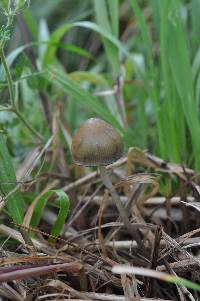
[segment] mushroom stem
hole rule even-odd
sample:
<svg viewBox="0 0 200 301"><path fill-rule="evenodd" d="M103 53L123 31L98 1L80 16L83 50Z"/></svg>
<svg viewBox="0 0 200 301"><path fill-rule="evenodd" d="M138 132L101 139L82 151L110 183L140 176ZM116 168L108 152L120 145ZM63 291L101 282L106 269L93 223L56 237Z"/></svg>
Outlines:
<svg viewBox="0 0 200 301"><path fill-rule="evenodd" d="M141 246L141 241L137 232L133 228L131 223L128 218L128 213L127 213L125 208L124 208L119 196L116 191L112 183L105 167L106 166L99 166L100 175L102 179L103 183L109 191L112 197L115 201L117 207L121 218L124 224L131 235L132 236L135 238L139 246L140 244Z"/></svg>

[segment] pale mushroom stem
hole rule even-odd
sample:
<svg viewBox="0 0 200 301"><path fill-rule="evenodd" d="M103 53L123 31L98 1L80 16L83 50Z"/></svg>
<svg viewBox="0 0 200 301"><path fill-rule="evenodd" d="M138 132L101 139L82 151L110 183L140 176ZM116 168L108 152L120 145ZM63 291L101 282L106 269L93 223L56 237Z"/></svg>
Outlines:
<svg viewBox="0 0 200 301"><path fill-rule="evenodd" d="M100 175L102 179L103 183L109 191L116 204L117 207L121 218L124 224L131 235L132 237L134 231L132 225L129 220L128 217L128 215L125 208L124 208L119 196L116 191L112 183L105 167L106 166L99 166ZM135 237L136 241L138 241L138 237Z"/></svg>

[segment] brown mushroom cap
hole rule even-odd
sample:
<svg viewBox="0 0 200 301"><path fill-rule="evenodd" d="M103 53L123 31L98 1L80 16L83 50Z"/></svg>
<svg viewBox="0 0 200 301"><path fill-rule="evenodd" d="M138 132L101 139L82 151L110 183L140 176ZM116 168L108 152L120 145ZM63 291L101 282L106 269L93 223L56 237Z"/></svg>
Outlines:
<svg viewBox="0 0 200 301"><path fill-rule="evenodd" d="M95 118L90 118L79 128L77 132L72 141L71 150L72 155L75 162L80 165L91 166L95 166L106 165L110 164L114 162L121 157L123 150L123 143L121 138L117 131L109 124L101 119Z"/></svg>

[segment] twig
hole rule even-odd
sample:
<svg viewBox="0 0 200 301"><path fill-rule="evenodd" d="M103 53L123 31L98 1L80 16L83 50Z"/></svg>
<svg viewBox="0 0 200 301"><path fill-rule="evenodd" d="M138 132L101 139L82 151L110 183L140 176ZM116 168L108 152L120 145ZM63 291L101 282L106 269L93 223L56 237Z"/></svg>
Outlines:
<svg viewBox="0 0 200 301"><path fill-rule="evenodd" d="M78 208L76 208L75 212L76 212L71 218L67 224L67 227L71 226L74 221L78 218L83 211L92 200L93 198L98 192L102 187L102 185L99 185L92 195L88 198L87 202L84 202L83 206L82 204L81 207L78 211Z"/></svg>
<svg viewBox="0 0 200 301"><path fill-rule="evenodd" d="M0 290L0 294L1 296L6 298L7 299L9 298L10 300L17 301L24 301L24 297L20 295L18 291L13 288L13 287L6 283L1 283Z"/></svg>
<svg viewBox="0 0 200 301"><path fill-rule="evenodd" d="M125 74L125 69L123 65L120 66L120 71L119 75L117 79L117 83L114 87L115 93L116 98L119 112L120 113L123 124L126 128L127 124L124 100L123 91L124 82Z"/></svg>
<svg viewBox="0 0 200 301"><path fill-rule="evenodd" d="M56 264L40 266L30 266L26 267L26 266L17 269L17 266L14 271L6 272L4 274L1 268L0 280L0 284L2 282L7 282L15 280L21 280L33 277L37 277L43 275L57 273L62 271L65 272L78 272L82 269L82 265L80 263L76 262L71 262L73 263L68 263Z"/></svg>
<svg viewBox="0 0 200 301"><path fill-rule="evenodd" d="M112 300L119 301L126 301L126 298L124 296L120 296L112 294L105 294L90 292L89 292L85 294L87 295L87 296L93 300L110 301L114 301ZM140 301L171 301L173 300L156 299L140 298Z"/></svg>
<svg viewBox="0 0 200 301"><path fill-rule="evenodd" d="M21 224L17 224L13 222L10 222L14 225L20 228L22 228L26 230L27 231L31 231L35 233L37 233L49 238L53 238L53 239L64 243L88 255L89 255L97 260L101 262L101 261L110 266L112 266L116 263L114 261L108 260L101 257L81 247L74 243L68 241L68 240L58 237L55 236L39 230L39 229L31 227L27 227Z"/></svg>
<svg viewBox="0 0 200 301"><path fill-rule="evenodd" d="M117 249L132 249L137 247L137 245L136 241L132 240L123 240L119 241L113 240L115 241L106 241L105 244L108 247L113 247ZM192 244L193 239L189 239L185 241L184 242L184 246L181 248L188 247L192 247L196 245L199 246L200 238L195 236L194 241ZM166 246L166 242L163 240L161 240L160 243L161 247L165 247ZM131 225L134 226L136 225L139 228L145 228L144 225L140 224L135 224L135 223ZM99 245L99 241L97 239L94 243L98 245ZM116 223L119 224L121 227L122 223L121 223ZM102 225L101 228L104 228L104 225ZM99 227L95 227L96 230ZM146 228L147 230L147 225ZM84 232L86 232L87 230ZM190 261L191 263L191 260Z"/></svg>
<svg viewBox="0 0 200 301"><path fill-rule="evenodd" d="M180 272L181 270L181 272L186 271L188 272L190 269L190 271L196 267L198 266L197 262L194 261L190 259L184 259L186 260L176 261L178 262L169 263L170 268L176 271L176 272ZM165 272L167 270L165 265L161 265L157 267L157 271L161 272Z"/></svg>
<svg viewBox="0 0 200 301"><path fill-rule="evenodd" d="M152 255L151 260L151 264L150 268L154 270L156 270L159 255L159 251L161 240L162 234L162 230L161 226L158 226L155 233L155 237L154 242ZM146 292L147 297L151 297L153 289L154 284L154 280L150 279L147 278L146 281L147 282L146 289L147 294Z"/></svg>
<svg viewBox="0 0 200 301"><path fill-rule="evenodd" d="M154 207L154 206L158 207L162 205L164 206L166 201L166 197L151 197L147 199L146 199L144 203L144 206L150 207ZM171 205L174 206L179 206L181 203L181 198L177 196L178 197L173 197L169 200ZM98 195L91 200L95 203L100 204L101 200L102 197ZM129 198L125 196L121 196L121 200L123 204L127 203L129 200ZM194 197L190 196L189 196L186 198L188 202L192 202L196 199ZM89 196L85 196L84 198L84 202L87 202L88 198L90 198ZM109 205L112 201L111 197L109 197L108 199L108 203Z"/></svg>
<svg viewBox="0 0 200 301"><path fill-rule="evenodd" d="M112 196L113 200L114 200L121 218L130 235L135 238L138 244L138 246L140 246L142 247L143 245L136 229L133 229L128 217L129 216L127 210L126 210L121 202L120 198L115 189L108 175L105 167L103 166L99 166L99 169L102 181L105 186L109 191Z"/></svg>
<svg viewBox="0 0 200 301"><path fill-rule="evenodd" d="M93 180L97 177L99 176L99 171L95 171L97 172L93 172L75 181L74 182L67 185L62 188L65 192L68 192L72 190L76 189L81 186L84 185L89 182ZM115 167L121 166L127 162L127 157L124 157L116 162L107 166L106 169L110 170L111 169Z"/></svg>
<svg viewBox="0 0 200 301"><path fill-rule="evenodd" d="M176 287L178 291L181 301L185 301L187 298L188 297L191 301L195 301L195 300L191 293L189 292L187 288L183 286L178 286L176 283ZM177 277L178 277L176 273L174 272L169 263L168 263L166 259L164 261L167 269L169 273Z"/></svg>

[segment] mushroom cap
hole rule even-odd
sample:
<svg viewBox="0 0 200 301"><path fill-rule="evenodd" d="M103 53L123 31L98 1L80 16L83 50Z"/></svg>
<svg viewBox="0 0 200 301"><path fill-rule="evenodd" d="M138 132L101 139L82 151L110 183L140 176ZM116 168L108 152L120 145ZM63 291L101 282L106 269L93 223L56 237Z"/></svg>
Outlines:
<svg viewBox="0 0 200 301"><path fill-rule="evenodd" d="M78 165L93 166L107 165L112 163L121 157L123 150L123 143L121 138L117 131L109 124L103 120L96 118L89 118L78 130L72 141L71 150L72 155L74 160Z"/></svg>

